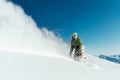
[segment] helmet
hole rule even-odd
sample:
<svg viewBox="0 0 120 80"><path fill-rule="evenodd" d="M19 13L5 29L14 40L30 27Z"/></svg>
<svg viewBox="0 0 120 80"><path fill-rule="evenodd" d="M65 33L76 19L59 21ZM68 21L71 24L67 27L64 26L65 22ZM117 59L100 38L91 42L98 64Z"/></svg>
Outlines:
<svg viewBox="0 0 120 80"><path fill-rule="evenodd" d="M78 35L75 31L72 36Z"/></svg>

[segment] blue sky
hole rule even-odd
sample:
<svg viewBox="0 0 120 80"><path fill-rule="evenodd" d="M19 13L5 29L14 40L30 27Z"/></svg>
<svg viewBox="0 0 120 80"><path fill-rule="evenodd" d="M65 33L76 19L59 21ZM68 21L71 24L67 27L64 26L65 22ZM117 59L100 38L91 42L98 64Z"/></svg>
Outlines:
<svg viewBox="0 0 120 80"><path fill-rule="evenodd" d="M21 6L28 15L32 16L32 17L35 21L39 27L43 27L43 26L60 34L61 36L66 41L64 42L70 43L71 36L73 32L78 32L79 36L83 41L87 49L90 53L103 53L101 54L108 53L120 53L120 36L119 38L120 30L120 1L118 0L10 0L13 2Z"/></svg>

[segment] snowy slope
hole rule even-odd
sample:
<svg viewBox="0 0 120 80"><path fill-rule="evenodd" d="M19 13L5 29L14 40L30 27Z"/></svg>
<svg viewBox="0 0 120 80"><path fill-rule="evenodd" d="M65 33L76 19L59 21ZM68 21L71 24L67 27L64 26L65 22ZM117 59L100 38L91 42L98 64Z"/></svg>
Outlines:
<svg viewBox="0 0 120 80"><path fill-rule="evenodd" d="M0 52L0 80L120 80L119 73L120 75L120 65L119 65L102 60L99 59L89 55L89 56L86 57L89 58L88 64L92 62L92 65L95 65L93 66L89 66L85 64L78 62L76 62L68 58L62 57L54 57L38 55L26 54L19 53L7 52Z"/></svg>
<svg viewBox="0 0 120 80"><path fill-rule="evenodd" d="M102 59L103 59L113 62L120 64L120 55L99 55L98 57Z"/></svg>

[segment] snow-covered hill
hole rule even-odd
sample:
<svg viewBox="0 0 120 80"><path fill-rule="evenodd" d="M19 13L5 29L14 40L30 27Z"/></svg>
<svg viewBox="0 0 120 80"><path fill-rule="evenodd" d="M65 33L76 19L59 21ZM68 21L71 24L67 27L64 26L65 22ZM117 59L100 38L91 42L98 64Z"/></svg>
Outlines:
<svg viewBox="0 0 120 80"><path fill-rule="evenodd" d="M103 59L113 62L120 64L120 55L99 55L98 57L102 59Z"/></svg>
<svg viewBox="0 0 120 80"><path fill-rule="evenodd" d="M71 59L63 57L54 57L39 55L26 54L10 52L0 52L0 80L120 80L119 73L120 75L120 65L114 64L116 63L111 63L97 58L89 55L87 56L89 65L74 61Z"/></svg>

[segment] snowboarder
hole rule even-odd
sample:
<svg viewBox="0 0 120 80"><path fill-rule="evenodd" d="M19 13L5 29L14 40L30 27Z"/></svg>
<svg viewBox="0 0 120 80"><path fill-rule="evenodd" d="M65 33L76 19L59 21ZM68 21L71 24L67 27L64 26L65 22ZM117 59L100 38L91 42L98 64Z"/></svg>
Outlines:
<svg viewBox="0 0 120 80"><path fill-rule="evenodd" d="M73 33L71 43L70 56L71 56L74 49L75 49L74 56L74 57L78 57L86 59L86 57L84 57L84 47L81 39L79 38L77 33Z"/></svg>

